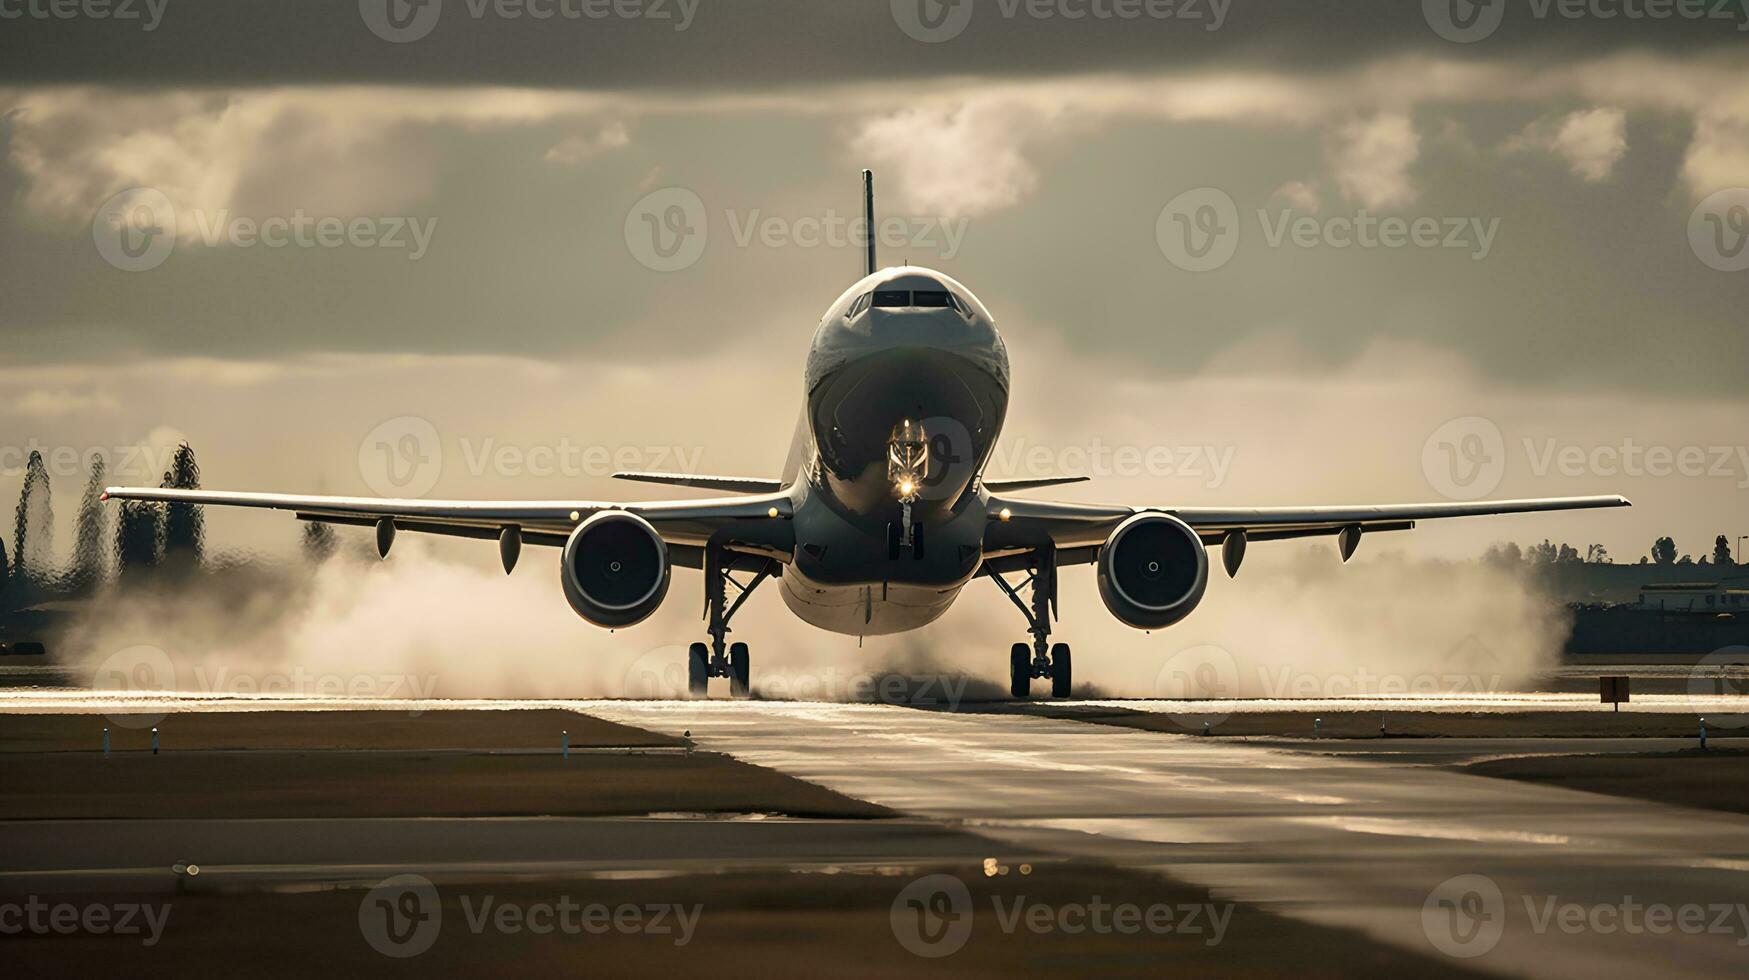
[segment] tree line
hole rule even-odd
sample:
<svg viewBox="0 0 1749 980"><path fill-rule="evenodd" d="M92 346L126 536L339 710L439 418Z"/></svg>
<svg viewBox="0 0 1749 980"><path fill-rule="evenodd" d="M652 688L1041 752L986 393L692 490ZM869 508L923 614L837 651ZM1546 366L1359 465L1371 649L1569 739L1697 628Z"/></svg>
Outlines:
<svg viewBox="0 0 1749 980"><path fill-rule="evenodd" d="M188 576L201 569L205 548L204 518L199 505L121 501L112 532L103 496L108 467L103 457L95 457L79 502L74 526L75 542L69 562L57 567L54 548L54 514L50 477L41 453L33 450L28 457L15 518L9 558L5 541L0 538L0 605L11 609L50 600L88 596L109 581L131 582L150 576ZM166 488L199 489L200 473L194 450L185 442L176 449L159 485Z"/></svg>
<svg viewBox="0 0 1749 980"><path fill-rule="evenodd" d="M1533 544L1524 549L1512 542L1492 545L1484 553L1484 560L1493 564L1510 566L1523 564L1538 565L1593 563L1611 564L1613 560L1603 545L1594 543L1587 546L1583 554L1567 543L1554 544L1546 538L1541 544ZM1735 566L1737 562L1732 552L1730 539L1721 533L1715 539L1711 555L1703 554L1698 561L1691 555L1680 553L1672 537L1666 536L1657 538L1648 553L1639 558L1637 564L1721 566Z"/></svg>

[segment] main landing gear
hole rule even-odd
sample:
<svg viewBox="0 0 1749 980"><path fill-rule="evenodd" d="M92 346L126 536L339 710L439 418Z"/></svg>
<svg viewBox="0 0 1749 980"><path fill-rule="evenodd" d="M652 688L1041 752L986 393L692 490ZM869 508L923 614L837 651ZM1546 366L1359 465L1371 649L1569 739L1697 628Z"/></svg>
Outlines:
<svg viewBox="0 0 1749 980"><path fill-rule="evenodd" d="M688 693L694 697L706 696L710 677L729 677L731 696L741 699L750 695L750 657L748 645L742 642L726 643L730 619L763 580L773 574L773 564L769 562L761 566L745 584L734 578L724 563L724 554L720 548L706 547L704 563L706 614L711 643L697 642L690 644L688 659ZM728 588L731 584L738 591L732 603L728 602Z"/></svg>
<svg viewBox="0 0 1749 980"><path fill-rule="evenodd" d="M1025 616L1033 639L1030 644L1023 642L1012 644L1010 658L1011 695L1017 699L1030 697L1032 679L1050 677L1052 698L1069 697L1072 685L1072 651L1067 643L1049 643L1050 625L1056 607L1056 571L1054 557L1048 550L1035 553L1034 563L1026 569L1027 577L1017 585L1011 585L1001 573L986 565L986 573ZM1023 600L1019 594L1020 589L1029 589L1028 600Z"/></svg>

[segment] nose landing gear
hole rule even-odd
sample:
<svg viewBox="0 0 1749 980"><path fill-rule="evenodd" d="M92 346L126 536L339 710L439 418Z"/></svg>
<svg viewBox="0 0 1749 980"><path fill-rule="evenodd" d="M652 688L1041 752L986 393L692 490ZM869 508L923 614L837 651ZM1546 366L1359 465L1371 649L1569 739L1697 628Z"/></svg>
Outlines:
<svg viewBox="0 0 1749 980"><path fill-rule="evenodd" d="M1050 623L1055 610L1056 574L1054 555L1047 548L1034 553L1034 562L1027 570L1027 577L1016 586L1009 583L1002 574L986 565L986 573L1025 616L1033 639L1031 643L1012 644L1010 658L1010 695L1018 700L1030 697L1032 679L1048 677L1051 681L1051 697L1068 698L1072 688L1072 651L1067 643L1049 643ZM1029 602L1020 598L1019 589L1029 589Z"/></svg>

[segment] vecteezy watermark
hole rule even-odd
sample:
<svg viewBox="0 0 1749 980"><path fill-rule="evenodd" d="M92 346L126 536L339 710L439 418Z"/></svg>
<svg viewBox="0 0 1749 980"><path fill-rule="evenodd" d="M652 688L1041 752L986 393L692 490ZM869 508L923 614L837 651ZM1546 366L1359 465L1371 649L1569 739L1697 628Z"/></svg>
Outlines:
<svg viewBox="0 0 1749 980"><path fill-rule="evenodd" d="M1749 30L1749 19L1740 0L1526 0L1521 7L1533 20L1544 21L1553 17L1573 21L1586 19L1635 21L1709 20L1732 24L1737 31ZM1502 24L1508 0L1422 0L1424 18L1432 30L1443 39L1456 43L1474 43L1492 36Z"/></svg>
<svg viewBox="0 0 1749 980"><path fill-rule="evenodd" d="M1154 696L1163 700L1210 701L1214 710L1177 712L1167 715L1186 730L1199 731L1204 724L1219 725L1230 717L1219 702L1242 698L1273 700L1327 700L1363 697L1395 697L1464 694L1488 695L1505 689L1507 677L1492 669L1500 660L1473 634L1446 652L1443 668L1410 672L1376 671L1362 664L1348 671L1326 670L1303 672L1290 665L1256 664L1253 670L1242 669L1237 658L1228 649L1212 644L1195 645L1176 652L1165 661L1155 677Z"/></svg>
<svg viewBox="0 0 1749 980"><path fill-rule="evenodd" d="M1519 444L1526 470L1535 477L1589 477L1730 479L1737 489L1749 489L1749 445L1686 445L1642 444L1630 436L1618 442L1585 445L1565 443L1554 437L1524 436ZM1493 492L1503 479L1512 454L1498 425L1483 416L1464 416L1444 422L1429 435L1422 446L1422 470L1430 486L1450 500L1477 500Z"/></svg>
<svg viewBox="0 0 1749 980"><path fill-rule="evenodd" d="M972 678L963 674L892 671L849 671L830 666L819 670L780 669L759 672L755 679L753 692L760 700L812 702L886 704L957 709L964 699ZM669 643L643 652L632 659L622 675L621 696L634 699L679 699L688 697L688 646Z"/></svg>
<svg viewBox="0 0 1749 980"><path fill-rule="evenodd" d="M1141 934L1195 936L1211 947L1222 943L1235 907L1232 903L1153 903L1111 902L1096 894L1083 901L1039 901L1024 894L990 895L991 920L1003 934L1130 935ZM942 958L960 951L970 941L977 912L968 885L952 874L931 874L908 883L895 897L889 909L889 923L895 938L906 951L923 958ZM991 875L996 862L986 860L986 876Z"/></svg>
<svg viewBox="0 0 1749 980"><path fill-rule="evenodd" d="M1236 451L1234 446L1191 445L1108 445L1096 436L1085 445L1053 446L1032 443L1023 435L1003 442L994 449L986 475L992 479L1048 478L1068 475L1083 476L1095 479L1126 478L1172 478L1194 480L1211 489L1225 485Z"/></svg>
<svg viewBox="0 0 1749 980"><path fill-rule="evenodd" d="M32 437L22 445L0 446L0 476L16 476L24 472L33 453L39 454L45 469L51 478L74 478L90 472L97 459L104 460L109 478L139 478L156 480L170 468L178 446L129 445L95 446L53 445Z"/></svg>
<svg viewBox="0 0 1749 980"><path fill-rule="evenodd" d="M576 442L566 437L550 443L508 443L491 436L460 436L452 453L433 422L417 416L398 416L378 424L360 440L357 457L361 478L380 496L421 497L430 492L444 471L446 459L459 460L469 478L567 478L604 477L623 471L697 472L704 453L703 446L656 445L644 446L611 446Z"/></svg>
<svg viewBox="0 0 1749 980"><path fill-rule="evenodd" d="M140 644L123 648L108 656L93 670L91 690L149 700L178 690L177 670L167 651L155 646ZM166 712L111 711L105 717L121 728L144 729L154 727L166 716Z"/></svg>
<svg viewBox="0 0 1749 980"><path fill-rule="evenodd" d="M151 271L166 262L180 239L209 247L331 249L343 247L406 250L409 261L418 261L427 254L438 224L437 217L375 216L340 217L311 215L299 208L290 215L259 218L235 215L229 210L179 210L162 190L140 187L120 191L106 200L93 217L92 236L98 253L113 267L128 272Z"/></svg>
<svg viewBox="0 0 1749 980"><path fill-rule="evenodd" d="M429 880L417 874L401 874L384 879L369 890L360 903L358 921L361 934L369 945L378 952L391 958L410 958L426 952L435 942L441 929L443 909L436 890Z"/></svg>
<svg viewBox="0 0 1749 980"><path fill-rule="evenodd" d="M106 657L92 672L91 689L147 702L173 694L184 693L200 696L241 697L283 697L427 700L435 696L439 678L435 674L419 675L392 673L347 673L311 670L300 665L274 670L237 670L221 665L212 669L200 663L180 671L169 653L157 646L142 644L125 647ZM166 712L112 711L106 716L119 727L137 729L153 727L164 719Z"/></svg>
<svg viewBox="0 0 1749 980"><path fill-rule="evenodd" d="M602 935L613 933L659 937L680 948L690 944L703 915L703 904L584 902L563 893L550 901L526 902L500 901L495 895L462 893L457 897L465 930L474 937L491 931L502 935ZM389 958L410 958L428 951L440 936L444 918L441 897L432 882L417 874L400 874L384 880L368 891L360 903L358 919L361 934L371 947Z"/></svg>
<svg viewBox="0 0 1749 980"><path fill-rule="evenodd" d="M698 194L684 187L668 187L646 194L628 212L622 229L629 253L641 264L657 272L674 272L690 267L703 255L710 236L710 213ZM861 215L844 215L830 208L818 215L784 216L767 214L759 209L723 209L723 226L737 248L761 247L775 249L861 249L869 227ZM962 247L971 221L967 218L890 216L875 223L874 231L878 245L912 254L934 254L947 261L955 257Z"/></svg>
<svg viewBox="0 0 1749 980"><path fill-rule="evenodd" d="M1499 428L1489 419L1478 416L1466 416L1448 420L1432 432L1424 442L1422 453L1423 473L1430 486L1448 499L1464 501L1479 499L1493 492L1503 477L1506 465L1504 438Z"/></svg>
<svg viewBox="0 0 1749 980"><path fill-rule="evenodd" d="M1749 269L1749 188L1735 187L1715 191L1702 200L1691 212L1687 229L1689 245L1696 257L1709 267L1722 272L1739 272Z"/></svg>
<svg viewBox="0 0 1749 980"><path fill-rule="evenodd" d="M1422 933L1437 950L1454 958L1469 959L1490 953L1503 938L1516 910L1522 907L1522 921L1532 934L1599 935L1712 935L1732 937L1738 946L1749 946L1749 906L1744 903L1669 903L1643 900L1633 895L1624 895L1617 901L1568 901L1555 894L1522 894L1516 902L1509 901L1496 881L1487 875L1470 873L1454 876L1436 885L1428 894L1422 908Z"/></svg>
<svg viewBox="0 0 1749 980"><path fill-rule="evenodd" d="M134 902L64 902L47 901L33 894L21 901L0 900L0 935L68 936L77 934L111 936L138 936L142 947L154 947L160 940L172 909L168 903L154 905Z"/></svg>
<svg viewBox="0 0 1749 980"><path fill-rule="evenodd" d="M0 20L73 20L78 19L107 21L137 25L142 32L153 32L162 22L169 0L0 0Z"/></svg>
<svg viewBox="0 0 1749 980"><path fill-rule="evenodd" d="M1224 25L1232 0L993 0L997 14L1005 20L1133 22L1143 20L1186 22L1209 32L1218 30ZM908 36L923 43L941 43L958 37L972 21L975 0L890 0L891 13L896 24ZM992 0L983 0L987 9Z"/></svg>
<svg viewBox="0 0 1749 980"><path fill-rule="evenodd" d="M1424 901L1421 916L1423 933L1432 945L1441 952L1456 958L1473 958L1491 951L1498 943L1505 930L1505 899L1498 885L1489 877L1478 874L1465 874L1448 878L1432 889Z"/></svg>
<svg viewBox="0 0 1749 980"><path fill-rule="evenodd" d="M643 21L667 25L676 33L686 31L692 24L702 0L458 0L448 0L452 9L462 8L468 18L476 22L488 19L511 21L527 20L542 23L618 20ZM421 40L434 30L442 16L445 0L359 0L360 16L367 28L381 39L394 43L406 43Z"/></svg>
<svg viewBox="0 0 1749 980"><path fill-rule="evenodd" d="M1413 249L1458 251L1475 261L1482 261L1490 254L1501 224L1500 217L1375 215L1366 210L1320 217L1296 212L1292 207L1259 209L1255 213L1261 243L1268 248L1391 250ZM1243 237L1239 210L1231 196L1217 188L1205 187L1184 191L1162 207L1156 222L1156 241L1163 255L1175 266L1189 272L1208 272L1222 267L1235 256Z"/></svg>
<svg viewBox="0 0 1749 980"><path fill-rule="evenodd" d="M1690 670L1686 685L1688 695L1693 701L1692 710L1703 716L1707 725L1719 728L1737 729L1749 726L1749 646L1729 645L1718 649L1698 660ZM1744 710L1734 712L1709 710L1706 705L1715 703L1721 698L1741 698Z"/></svg>

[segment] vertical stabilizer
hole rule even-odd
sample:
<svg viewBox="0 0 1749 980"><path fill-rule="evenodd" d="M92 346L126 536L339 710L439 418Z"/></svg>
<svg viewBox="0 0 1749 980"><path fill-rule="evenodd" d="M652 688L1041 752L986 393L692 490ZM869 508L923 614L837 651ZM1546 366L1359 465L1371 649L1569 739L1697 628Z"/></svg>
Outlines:
<svg viewBox="0 0 1749 980"><path fill-rule="evenodd" d="M864 220L866 257L865 275L873 274L877 269L875 221L874 216L873 175L871 170L865 169L862 172L864 195Z"/></svg>

